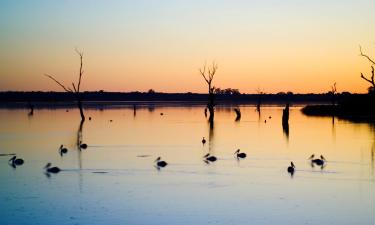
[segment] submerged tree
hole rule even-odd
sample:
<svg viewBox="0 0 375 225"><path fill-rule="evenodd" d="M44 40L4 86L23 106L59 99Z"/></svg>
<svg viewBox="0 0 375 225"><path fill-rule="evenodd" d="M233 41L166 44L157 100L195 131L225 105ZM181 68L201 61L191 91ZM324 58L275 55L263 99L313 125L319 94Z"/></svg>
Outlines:
<svg viewBox="0 0 375 225"><path fill-rule="evenodd" d="M256 110L259 114L260 112L262 98L262 95L265 93L259 88L258 87L256 91L257 93L257 101Z"/></svg>
<svg viewBox="0 0 375 225"><path fill-rule="evenodd" d="M208 91L209 97L207 105L207 108L209 112L209 119L210 123L212 123L214 119L215 95L215 87L212 86L212 82L215 74L218 68L217 64L214 61L211 67L207 67L205 63L204 67L203 68L199 69L199 70L204 79L208 85Z"/></svg>
<svg viewBox="0 0 375 225"><path fill-rule="evenodd" d="M335 106L336 102L336 96L337 92L336 81L331 87L331 92L330 92L332 96L331 102L332 100L332 105Z"/></svg>
<svg viewBox="0 0 375 225"><path fill-rule="evenodd" d="M375 94L375 88L374 73L374 69L375 61L372 59L367 55L362 52L362 49L360 45L360 56L364 57L372 64L371 67L371 78L368 78L361 73L361 78L370 83L371 85L368 89L369 93L371 94Z"/></svg>
<svg viewBox="0 0 375 225"><path fill-rule="evenodd" d="M241 117L241 113L240 108L235 108L234 110L236 114L236 118L235 121L240 121Z"/></svg>
<svg viewBox="0 0 375 225"><path fill-rule="evenodd" d="M85 122L85 116L83 111L81 95L80 90L82 76L84 72L83 69L83 52L79 51L80 50L75 49L76 53L79 55L80 59L80 65L78 81L76 84L73 81L72 84L72 88L68 87L64 85L52 76L53 75L45 74L45 76L46 76L54 81L67 92L70 93L74 94L76 99L80 114L82 123L84 120Z"/></svg>

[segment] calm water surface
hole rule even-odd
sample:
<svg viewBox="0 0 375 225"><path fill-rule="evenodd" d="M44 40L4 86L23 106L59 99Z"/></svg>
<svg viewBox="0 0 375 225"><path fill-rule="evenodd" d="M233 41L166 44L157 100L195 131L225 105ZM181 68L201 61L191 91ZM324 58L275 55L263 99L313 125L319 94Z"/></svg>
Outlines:
<svg viewBox="0 0 375 225"><path fill-rule="evenodd" d="M291 108L289 134L285 133L281 125L282 107L263 107L260 118L254 107L242 106L242 121L234 122L235 114L230 107L218 108L213 129L211 129L204 116L202 107L162 107L139 109L134 117L132 109L122 108L99 110L86 110L87 117L93 117L83 124L81 133L78 110L36 110L34 116L28 118L26 110L0 110L0 154L15 153L25 160L25 164L15 169L8 164L9 156L0 156L0 224L8 225L29 224L176 224L226 224L375 224L375 178L374 169L375 131L372 125L364 123L354 123L330 118L308 117L302 115L299 107ZM317 155L323 154L328 161L324 169L317 167L312 168L307 159L313 153ZM47 177L42 168L48 161L64 170L60 173ZM159 155L170 164L159 171L154 166L154 161ZM211 164L203 163L202 156L209 152L218 157L218 161ZM237 161L232 153L239 148L249 155L246 159ZM293 178L285 171L291 160L296 164L296 172ZM79 137L90 146L85 150L79 151L76 144ZM69 153L62 157L58 153L58 147L62 144L68 147ZM204 147L200 141L205 136L208 142Z"/></svg>

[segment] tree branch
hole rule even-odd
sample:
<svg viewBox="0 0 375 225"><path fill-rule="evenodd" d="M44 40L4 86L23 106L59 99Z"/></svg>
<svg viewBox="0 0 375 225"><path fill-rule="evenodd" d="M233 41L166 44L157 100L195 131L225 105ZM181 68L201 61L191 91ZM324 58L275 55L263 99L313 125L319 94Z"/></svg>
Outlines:
<svg viewBox="0 0 375 225"><path fill-rule="evenodd" d="M77 88L75 88L77 93L81 92L80 91L81 80L83 73L83 52L78 50L77 47L75 50L79 56L80 58L80 65L79 76Z"/></svg>
<svg viewBox="0 0 375 225"><path fill-rule="evenodd" d="M375 65L375 61L373 60L367 55L362 52L362 50L361 46L359 46L360 54L360 56L367 58L373 65Z"/></svg>
<svg viewBox="0 0 375 225"><path fill-rule="evenodd" d="M374 86L375 86L374 75L374 66L371 66L372 69L371 74L372 72L371 80L367 78L362 74L364 73L361 73L361 78L372 84Z"/></svg>
<svg viewBox="0 0 375 225"><path fill-rule="evenodd" d="M52 76L48 74L43 74L54 81L60 86L67 92L73 92L73 91L72 89L67 87L62 84Z"/></svg>
<svg viewBox="0 0 375 225"><path fill-rule="evenodd" d="M207 79L205 73L206 75L206 62L204 66L202 71L201 67L199 70L201 74L207 83L209 84L209 80Z"/></svg>
<svg viewBox="0 0 375 225"><path fill-rule="evenodd" d="M199 69L200 72L203 77L207 83L208 84L210 85L211 84L215 74L218 67L216 63L214 61L211 68L209 66L207 69L207 74L206 71L206 63L203 68L204 69Z"/></svg>

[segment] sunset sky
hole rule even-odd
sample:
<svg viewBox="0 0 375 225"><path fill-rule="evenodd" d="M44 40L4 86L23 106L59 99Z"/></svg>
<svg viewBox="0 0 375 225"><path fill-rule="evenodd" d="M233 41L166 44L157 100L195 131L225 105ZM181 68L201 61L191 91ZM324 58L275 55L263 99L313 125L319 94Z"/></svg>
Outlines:
<svg viewBox="0 0 375 225"><path fill-rule="evenodd" d="M82 90L93 91L102 89L106 91L146 91L151 88L163 92L206 92L206 86L198 70L205 62L217 61L219 68L214 80L215 86L222 88L237 88L244 93L254 93L258 88L268 93L276 93L282 91L292 91L296 93L315 93L328 92L332 83L337 82L338 91L365 92L369 85L360 78L360 72L370 74L370 64L359 56L359 44L366 53L375 58L375 0L348 1L344 0L313 0L309 1L293 0L155 0L111 1L60 1L40 0L26 1L0 0L0 91L12 90L33 91L62 91L52 81L43 76L44 73L52 74L67 85L76 80L80 61L74 50L76 47L84 51L84 79L82 85Z"/></svg>

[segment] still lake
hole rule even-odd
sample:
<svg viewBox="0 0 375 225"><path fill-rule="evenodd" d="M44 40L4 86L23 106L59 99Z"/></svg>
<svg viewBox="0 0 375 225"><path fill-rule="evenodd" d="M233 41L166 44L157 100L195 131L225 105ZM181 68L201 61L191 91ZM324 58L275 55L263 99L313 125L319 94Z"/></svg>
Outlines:
<svg viewBox="0 0 375 225"><path fill-rule="evenodd" d="M182 107L161 105L154 107L140 107L135 116L131 107L108 107L103 110L89 109L85 111L87 118L79 133L80 119L77 109L36 109L33 116L27 116L27 110L15 109L0 109L0 154L15 153L26 162L14 169L8 162L11 156L0 156L0 225L34 224L125 224L144 225L163 224L178 225L221 224L225 225L256 224L375 224L375 176L374 172L375 130L374 125L322 117L307 117L300 112L301 107L295 106L290 108L289 134L285 133L281 124L282 106L264 106L259 116L254 106L241 105L242 119L235 123L235 113L230 106L216 108L215 125L211 129L204 115L203 106ZM325 168L312 167L308 159L313 152L316 156L324 155L327 160ZM48 161L62 169L60 173L47 176L43 169ZM209 152L219 158L215 163L206 164L201 157ZM168 166L159 170L155 166L154 160L159 156L168 162ZM237 149L247 153L247 159L237 160L233 155ZM286 172L291 160L297 166L293 178ZM87 149L79 151L76 144L78 138L89 145ZM61 143L69 149L67 154L60 156L58 149ZM201 144L202 137L207 139L206 145Z"/></svg>

